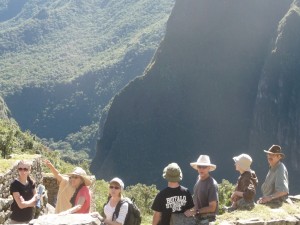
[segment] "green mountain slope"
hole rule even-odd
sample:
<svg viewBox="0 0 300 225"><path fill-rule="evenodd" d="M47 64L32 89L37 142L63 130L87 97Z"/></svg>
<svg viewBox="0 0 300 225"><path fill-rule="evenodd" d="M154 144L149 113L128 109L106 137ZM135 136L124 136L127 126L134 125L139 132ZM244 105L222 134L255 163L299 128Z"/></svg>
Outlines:
<svg viewBox="0 0 300 225"><path fill-rule="evenodd" d="M4 96L7 103L13 115L23 129L29 129L41 137L52 138L56 140L61 140L65 138L71 133L83 132L83 128L88 126L96 132L94 124L98 124L102 109L106 106L111 98L132 79L141 74L150 60L164 33L165 25L174 1L166 0L143 1L123 0L102 1L58 0L54 1L32 0L0 0L0 95Z"/></svg>

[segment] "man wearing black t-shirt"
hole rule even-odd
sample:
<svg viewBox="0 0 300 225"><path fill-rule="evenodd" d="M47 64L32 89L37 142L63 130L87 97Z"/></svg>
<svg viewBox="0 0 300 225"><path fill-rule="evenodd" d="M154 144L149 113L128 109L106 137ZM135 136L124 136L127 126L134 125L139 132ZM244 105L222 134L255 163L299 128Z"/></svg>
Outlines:
<svg viewBox="0 0 300 225"><path fill-rule="evenodd" d="M177 163L172 163L165 167L163 172L163 176L168 182L168 187L159 192L156 197L151 208L154 210L152 225L169 225L172 213L183 213L188 210L193 208L194 206L192 197L188 189L180 185L179 183L182 179L182 173L180 168Z"/></svg>

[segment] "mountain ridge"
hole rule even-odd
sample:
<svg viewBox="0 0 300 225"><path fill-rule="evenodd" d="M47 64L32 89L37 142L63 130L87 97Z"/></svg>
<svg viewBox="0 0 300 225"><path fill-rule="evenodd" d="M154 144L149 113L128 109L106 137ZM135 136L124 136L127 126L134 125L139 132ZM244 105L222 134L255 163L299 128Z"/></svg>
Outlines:
<svg viewBox="0 0 300 225"><path fill-rule="evenodd" d="M232 181L236 179L234 172L232 156L247 151L254 159L253 167L257 172L261 180L269 169L262 150L277 142L282 145L284 149L289 147L276 138L268 139L261 142L251 138L251 134L256 133L253 123L259 85L267 58L272 49L272 40L276 39L278 26L295 1L258 1L244 2L232 0L228 1L177 1L168 20L166 34L144 76L136 79L127 86L113 101L105 124L102 137L98 142L97 153L92 163L91 170L98 178L106 178L117 173L130 183L150 181L162 185L161 172L165 165L173 161L178 162L183 170L184 181L189 187L193 184L197 174L190 168L189 163L196 160L200 154L209 154L213 163L217 164L219 168L212 174L220 181L224 178Z"/></svg>

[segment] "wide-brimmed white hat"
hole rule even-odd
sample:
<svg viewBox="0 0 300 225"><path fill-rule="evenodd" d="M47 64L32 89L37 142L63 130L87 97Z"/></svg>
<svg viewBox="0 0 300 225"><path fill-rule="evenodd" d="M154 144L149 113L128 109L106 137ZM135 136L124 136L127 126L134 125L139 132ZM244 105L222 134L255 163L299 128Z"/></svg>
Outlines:
<svg viewBox="0 0 300 225"><path fill-rule="evenodd" d="M123 191L124 187L124 183L120 178L116 177L112 179L109 183L118 183Z"/></svg>
<svg viewBox="0 0 300 225"><path fill-rule="evenodd" d="M249 171L251 170L250 167L252 163L252 158L247 154L241 154L241 155L233 157L233 159L240 167L242 169L245 171Z"/></svg>
<svg viewBox="0 0 300 225"><path fill-rule="evenodd" d="M85 171L85 170L80 167L77 167L73 170L74 171L68 174L70 176L75 175L79 176L83 179L84 183L86 186L90 186L92 182L91 181L89 177L87 175Z"/></svg>
<svg viewBox="0 0 300 225"><path fill-rule="evenodd" d="M196 170L198 170L197 166L208 166L210 167L209 171L214 171L216 169L216 165L211 163L210 161L210 157L207 155L200 155L196 162L193 162L189 164Z"/></svg>

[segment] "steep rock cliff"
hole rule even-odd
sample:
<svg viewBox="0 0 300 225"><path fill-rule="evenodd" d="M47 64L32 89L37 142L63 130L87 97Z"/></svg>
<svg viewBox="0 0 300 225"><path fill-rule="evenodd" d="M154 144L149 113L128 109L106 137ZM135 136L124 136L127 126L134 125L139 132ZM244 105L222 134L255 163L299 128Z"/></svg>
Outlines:
<svg viewBox="0 0 300 225"><path fill-rule="evenodd" d="M287 155L285 161L290 173L290 177L298 177L300 165L300 153L299 149L300 143L300 122L299 118L300 112L300 38L300 1L296 0L291 6L289 10L280 22L273 42L271 48L264 64L258 89L254 114L254 121L250 144L251 148L256 150L262 147L268 148L271 144L276 143L280 144L283 148L284 153ZM291 188L294 190L299 183L296 179L292 179Z"/></svg>
<svg viewBox="0 0 300 225"><path fill-rule="evenodd" d="M278 26L286 27L282 20L290 9L292 0L258 0L250 1L228 0L189 0L185 1L177 1L167 24L167 32L151 63L143 76L130 83L120 94L115 97L108 114L101 139L98 141L97 154L92 163L91 170L100 178L108 179L116 175L121 176L129 184L138 182L163 184L161 176L164 166L173 161L178 162L183 170L184 181L188 186L193 184L197 174L188 164L195 161L200 154L208 154L218 167L213 174L219 182L223 178L235 181L238 175L234 170L232 157L243 152L247 152L253 156L254 160L253 168L263 170L267 169L267 164L263 167L259 167L255 162L265 157L262 152L263 146L259 146L257 151L249 147L249 136L257 129L253 125L257 94L261 76L265 73L272 49L272 44L276 39ZM290 21L295 26L296 21ZM271 63L269 67L274 68Z"/></svg>

